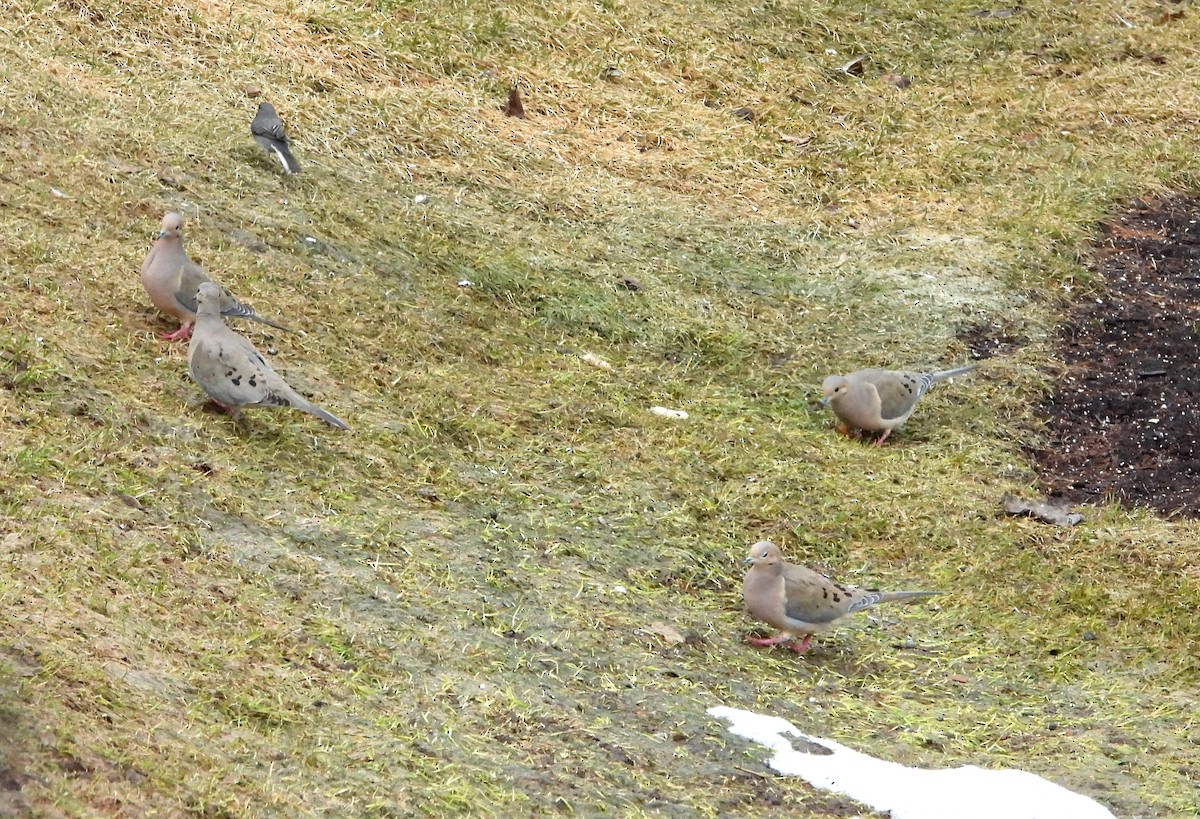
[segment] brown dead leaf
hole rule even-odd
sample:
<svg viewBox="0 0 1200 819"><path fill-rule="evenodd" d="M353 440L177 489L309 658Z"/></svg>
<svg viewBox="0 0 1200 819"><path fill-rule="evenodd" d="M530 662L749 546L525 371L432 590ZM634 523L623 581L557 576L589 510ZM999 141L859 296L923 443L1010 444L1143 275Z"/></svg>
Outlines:
<svg viewBox="0 0 1200 819"><path fill-rule="evenodd" d="M865 72L865 65L869 58L866 54L855 57L846 63L839 67L840 71L849 75L862 77Z"/></svg>
<svg viewBox="0 0 1200 819"><path fill-rule="evenodd" d="M650 624L641 628L640 631L645 634L658 636L664 639L668 644L677 645L684 643L686 639L682 633L673 627L660 621L655 621Z"/></svg>
<svg viewBox="0 0 1200 819"><path fill-rule="evenodd" d="M519 92L518 88L514 86L509 93L507 103L504 109L506 115L517 118L523 119L527 119Z"/></svg>

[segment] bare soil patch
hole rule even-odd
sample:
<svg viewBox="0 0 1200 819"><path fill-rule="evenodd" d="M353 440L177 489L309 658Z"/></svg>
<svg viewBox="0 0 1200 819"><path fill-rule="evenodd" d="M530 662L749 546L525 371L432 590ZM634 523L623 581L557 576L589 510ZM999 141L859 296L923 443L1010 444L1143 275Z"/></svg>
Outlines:
<svg viewBox="0 0 1200 819"><path fill-rule="evenodd" d="M1067 366L1057 391L1043 407L1052 439L1034 453L1044 483L1051 492L1076 501L1099 501L1111 498L1127 504L1152 508L1167 516L1195 517L1200 514L1200 408L1195 401L1200 386L1200 199L1189 195L1135 200L1102 226L1102 238L1094 248L1094 266L1107 283L1107 293L1074 302L1061 331L1061 355Z"/></svg>

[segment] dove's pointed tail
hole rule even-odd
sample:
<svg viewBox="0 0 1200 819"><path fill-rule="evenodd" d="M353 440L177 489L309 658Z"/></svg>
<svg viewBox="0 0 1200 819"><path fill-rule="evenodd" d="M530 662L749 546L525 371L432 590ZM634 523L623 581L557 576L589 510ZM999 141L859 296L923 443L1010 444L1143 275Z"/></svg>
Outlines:
<svg viewBox="0 0 1200 819"><path fill-rule="evenodd" d="M231 298L232 304L226 305L220 312L221 316L228 318L240 318L255 321L291 333L291 329L272 320L259 315L252 306Z"/></svg>
<svg viewBox="0 0 1200 819"><path fill-rule="evenodd" d="M880 595L879 602L888 602L906 599L940 595L943 592L931 591L900 591L898 592L885 592Z"/></svg>
<svg viewBox="0 0 1200 819"><path fill-rule="evenodd" d="M261 323L262 323L277 329L288 332L294 332L292 329L273 320L264 317L254 312L246 314L242 317Z"/></svg>
<svg viewBox="0 0 1200 819"><path fill-rule="evenodd" d="M928 375L930 383L936 383L951 378L968 373L978 368L980 364L972 364L948 370L932 373Z"/></svg>
<svg viewBox="0 0 1200 819"><path fill-rule="evenodd" d="M304 400L303 404L298 402L293 404L297 408L302 410L322 420L331 426L344 430L350 430L349 425L344 421L318 406Z"/></svg>

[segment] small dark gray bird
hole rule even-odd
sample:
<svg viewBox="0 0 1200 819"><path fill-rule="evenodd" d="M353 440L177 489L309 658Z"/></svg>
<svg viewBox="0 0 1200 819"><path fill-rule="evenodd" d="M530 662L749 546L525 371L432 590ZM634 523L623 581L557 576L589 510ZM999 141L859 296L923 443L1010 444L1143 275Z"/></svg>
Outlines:
<svg viewBox="0 0 1200 819"><path fill-rule="evenodd" d="M300 166L290 150L290 142L285 132L283 124L272 104L263 101L258 107L256 114L251 124L251 132L256 142L267 152L276 156L282 165L286 174L300 174Z"/></svg>

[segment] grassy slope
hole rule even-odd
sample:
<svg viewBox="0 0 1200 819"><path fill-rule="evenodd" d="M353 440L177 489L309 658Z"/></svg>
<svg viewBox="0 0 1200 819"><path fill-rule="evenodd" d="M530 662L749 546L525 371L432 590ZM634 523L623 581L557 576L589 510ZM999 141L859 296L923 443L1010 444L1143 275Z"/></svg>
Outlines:
<svg viewBox="0 0 1200 819"><path fill-rule="evenodd" d="M1030 408L1048 384L1054 298L1088 283L1079 262L1093 221L1124 195L1195 181L1196 41L1191 17L1158 24L1159 4L1033 2L1008 19L978 18L969 4L671 3L380 3L347 11L328 3L17 3L0 16L0 288L0 499L0 716L10 772L0 809L51 815L389 815L425 811L734 814L783 803L797 816L839 807L798 783L763 777L759 757L703 714L714 703L772 710L811 731L908 763L1018 765L1096 794L1125 814L1181 816L1194 804L1196 644L1194 526L1106 508L1069 533L995 515L1000 493L1033 481L1019 448L1039 435ZM246 328L291 380L356 427L342 436L301 415L253 411L240 426L203 408L180 346L162 343L135 273L163 211L189 213L189 250L235 292L303 333ZM843 628L805 659L743 646L737 559L760 536L853 582L941 587L954 595ZM838 438L808 406L821 375L863 365L957 363L967 356L958 332L979 325L1021 338L1019 350L929 397L894 446L879 451ZM249 141L247 85L260 87L292 128L305 176L283 181ZM511 82L520 83L531 120L507 119L498 109ZM871 55L862 80L833 70L858 52ZM690 637L682 646L641 629L657 620ZM689 411L683 424L648 414L655 403ZM914 78L906 91L879 79L891 70Z"/></svg>

